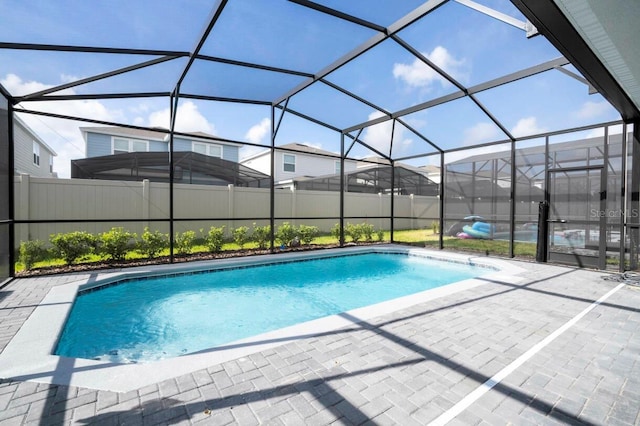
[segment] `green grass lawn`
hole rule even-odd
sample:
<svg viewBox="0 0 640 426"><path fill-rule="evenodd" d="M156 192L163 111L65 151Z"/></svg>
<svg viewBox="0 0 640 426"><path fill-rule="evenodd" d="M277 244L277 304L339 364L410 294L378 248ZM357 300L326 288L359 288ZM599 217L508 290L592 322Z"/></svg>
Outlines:
<svg viewBox="0 0 640 426"><path fill-rule="evenodd" d="M450 249L476 252L504 256L509 256L509 241L495 240L486 240L464 239L445 236L443 240L444 247ZM402 230L394 231L394 242L429 247L438 247L439 235L431 229L421 229L419 230ZM517 242L514 248L515 255L521 257L535 257L536 243L523 243ZM64 266L63 260L49 253L46 259L34 264L33 269ZM330 235L316 236L311 245L326 245L337 244L336 239ZM78 263L97 263L105 261L99 255L93 254L79 260ZM240 246L232 242L226 242L222 248L222 252L241 250ZM130 250L126 256L126 260L144 259L144 256L135 250ZM207 246L200 244L195 244L192 248L192 253L207 253ZM256 242L245 243L242 249L251 250L259 248ZM15 265L16 272L24 272L24 265L18 261ZM168 247L160 253L158 257L170 255ZM387 230L383 237L383 241L390 241L390 234ZM351 242L348 238L346 242Z"/></svg>
<svg viewBox="0 0 640 426"><path fill-rule="evenodd" d="M488 254L507 256L509 255L509 241L500 240L460 239L462 238L444 236L443 243L444 248L478 252ZM398 231L394 232L394 241L399 242L415 244L423 243L428 247L437 247L439 243L439 236L429 229L427 230L420 230ZM536 251L536 244L532 243L516 242L514 246L514 255L522 257L535 257Z"/></svg>

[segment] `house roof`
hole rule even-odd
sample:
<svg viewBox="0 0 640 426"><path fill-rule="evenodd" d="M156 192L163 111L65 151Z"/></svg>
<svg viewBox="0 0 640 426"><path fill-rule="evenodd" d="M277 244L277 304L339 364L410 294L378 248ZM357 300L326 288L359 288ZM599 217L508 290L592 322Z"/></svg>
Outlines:
<svg viewBox="0 0 640 426"><path fill-rule="evenodd" d="M339 154L308 145L303 144L299 143L290 143L288 144L280 145L275 148L282 151L288 151L293 152L313 154L339 158ZM266 149L263 151L259 152L244 159L240 162L244 162L258 158L270 155L270 149Z"/></svg>
<svg viewBox="0 0 640 426"><path fill-rule="evenodd" d="M584 155L580 150L586 148L601 148L604 144L604 136L599 137L593 137L577 140L554 143L552 144L554 152L565 152L567 158L573 156L577 159L581 159ZM503 158L509 158L510 154L510 150L495 150L491 152L468 156L448 164L452 165L465 164L475 162L479 162ZM539 145L522 148L516 146L516 156L529 156L538 155L539 162L531 165L539 165L544 164L545 147L543 143ZM608 136L608 144L622 143L622 134L613 134ZM602 151L598 157L605 155Z"/></svg>
<svg viewBox="0 0 640 426"><path fill-rule="evenodd" d="M316 147L300 143L290 143L288 144L281 145L277 147L282 150L287 150L300 152L305 153L318 154L328 156L336 156L340 154L332 152Z"/></svg>
<svg viewBox="0 0 640 426"><path fill-rule="evenodd" d="M424 165L419 168L426 170L425 171L428 173L440 173L441 168L437 166L431 165Z"/></svg>
<svg viewBox="0 0 640 426"><path fill-rule="evenodd" d="M372 193L385 193L391 191L392 187L395 192L404 195L410 194L428 196L436 196L439 191L439 185L414 168L407 165L397 165L393 167L386 165L378 164L371 167L357 169L345 172L345 190L349 192ZM341 177L338 173L319 177L300 177L292 179L297 189L304 190L340 191Z"/></svg>
<svg viewBox="0 0 640 426"><path fill-rule="evenodd" d="M83 133L97 133L109 135L138 138L140 139L157 140L166 141L168 134L168 130L164 131L157 131L142 129L130 128L111 126L100 126L98 127L80 127L80 131Z"/></svg>
<svg viewBox="0 0 640 426"><path fill-rule="evenodd" d="M414 172L423 174L436 173L440 173L440 167L431 165L415 166L401 162L396 162L393 164L397 167L403 167ZM358 166L359 169L374 167L381 165L390 165L389 160L380 157L372 156L359 161Z"/></svg>
<svg viewBox="0 0 640 426"><path fill-rule="evenodd" d="M358 167L369 167L373 165L383 164L388 166L391 162L387 159L377 156L369 156L364 158L358 162Z"/></svg>
<svg viewBox="0 0 640 426"><path fill-rule="evenodd" d="M169 130L167 129L150 130L137 128L110 126L97 126L95 127L80 127L80 130L83 134L89 132L110 135L143 139L150 140L167 141L169 136ZM216 142L222 142L227 143L227 141L221 141L213 135L200 131L195 132L186 132L183 134L195 138L204 142L213 142L212 139ZM176 135L179 137L186 137L184 136Z"/></svg>

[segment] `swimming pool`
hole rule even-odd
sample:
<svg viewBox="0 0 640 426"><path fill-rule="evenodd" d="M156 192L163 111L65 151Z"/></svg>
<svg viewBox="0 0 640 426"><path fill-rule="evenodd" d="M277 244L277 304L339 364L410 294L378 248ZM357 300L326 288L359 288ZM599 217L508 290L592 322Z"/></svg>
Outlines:
<svg viewBox="0 0 640 426"><path fill-rule="evenodd" d="M67 275L42 279L54 281L44 297L0 354L0 377L18 380L65 385L119 392L127 392L234 360L245 360L255 354L289 343L338 332L342 329L357 327L360 321L370 321L390 315L401 318L404 310L483 285L496 282L516 284L522 280L523 269L510 262L478 255L446 252L429 249L386 244L363 247L348 247L309 252L280 253L254 257L232 258L198 262L150 266ZM159 360L154 362L116 363L104 360L64 357L53 354L79 293L125 280L156 277L179 273L198 273L205 270L250 267L255 265L294 260L308 260L348 254L375 253L397 253L452 262L455 266L474 265L485 267L480 276L412 294L281 328L194 353ZM24 285L33 285L29 280Z"/></svg>
<svg viewBox="0 0 640 426"><path fill-rule="evenodd" d="M403 253L362 253L299 261L291 261L191 273L122 281L79 293L56 349L56 355L121 363L154 361L204 350L277 329L431 289L486 273L487 269L465 264L446 262Z"/></svg>

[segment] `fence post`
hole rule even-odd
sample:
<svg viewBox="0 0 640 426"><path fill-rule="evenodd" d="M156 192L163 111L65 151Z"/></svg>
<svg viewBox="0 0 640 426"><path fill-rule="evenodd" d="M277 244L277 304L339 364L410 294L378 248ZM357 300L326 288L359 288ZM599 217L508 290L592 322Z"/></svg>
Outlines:
<svg viewBox="0 0 640 426"><path fill-rule="evenodd" d="M378 221L379 227L380 229L384 229L384 219L382 218L383 214L383 203L382 192L378 192L378 203L379 207L378 216Z"/></svg>
<svg viewBox="0 0 640 426"><path fill-rule="evenodd" d="M413 198L413 194L409 194L409 198L411 201L411 210L409 213L411 216L411 230L416 229L416 206Z"/></svg>
<svg viewBox="0 0 640 426"><path fill-rule="evenodd" d="M144 232L145 228L149 227L148 219L150 219L150 204L151 200L150 193L150 179L143 179L142 182L143 201L142 204L142 217L145 221L142 224L142 228L141 232Z"/></svg>
<svg viewBox="0 0 640 426"><path fill-rule="evenodd" d="M297 214L297 201L298 203L296 190L294 185L292 184L291 189L290 187L291 193L291 217L293 218L292 223L293 226L297 226L296 220Z"/></svg>
<svg viewBox="0 0 640 426"><path fill-rule="evenodd" d="M31 219L30 210L30 174L20 174L18 178L19 186L17 193L19 193L20 200L17 212L15 212L15 218L23 220L27 220ZM15 242L19 245L21 241L29 240L31 231L30 226L32 225L28 224L21 224L17 226L18 231L15 236Z"/></svg>
<svg viewBox="0 0 640 426"><path fill-rule="evenodd" d="M232 184L228 184L228 219L229 217L228 226L228 232L231 233L234 227L234 221L233 221L235 209L235 186Z"/></svg>

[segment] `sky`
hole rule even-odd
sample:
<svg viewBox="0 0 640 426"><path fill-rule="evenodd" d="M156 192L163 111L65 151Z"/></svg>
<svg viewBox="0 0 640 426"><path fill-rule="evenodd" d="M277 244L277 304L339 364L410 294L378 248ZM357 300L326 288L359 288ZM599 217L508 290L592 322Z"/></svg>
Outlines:
<svg viewBox="0 0 640 426"><path fill-rule="evenodd" d="M435 148L413 132L410 127L444 150L508 138L501 129L485 114L479 104L489 110L508 132L517 137L620 119L618 113L598 94L589 95L587 86L564 73L555 70L476 94L475 101L466 97L402 117L405 126L390 121L366 128L359 137L379 152L399 158L438 152ZM4 11L0 19L0 42L10 42L191 51L209 20L213 0L186 0L179 2L126 1L90 2L79 0L0 0ZM374 31L283 0L229 0L200 54L315 74L375 35ZM329 85L319 81L289 99L288 107L342 130L458 91L456 87L394 40L386 40L325 77ZM522 30L450 1L397 35L464 87L470 87L561 56L543 36L527 38ZM147 61L158 56L34 51L0 49L0 82L13 96L28 94ZM302 76L196 60L180 87L182 93L273 102L308 80ZM200 131L224 138L266 146L270 144L271 114L270 106L182 99L177 110L176 129L188 132ZM169 127L169 101L168 97L34 102L23 102L16 107L140 126ZM179 58L132 72L59 91L54 94L172 92L188 60ZM25 114L19 114L58 154L53 167L61 177L69 177L70 160L85 157L84 141L78 127L92 124ZM281 122L275 144L298 142L338 153L340 149L340 133L287 113L282 117L276 109L275 121ZM382 0L324 1L317 2L386 27L420 5L422 1L387 2ZM506 0L477 0L483 4L523 21L524 17ZM378 154L358 144L349 153L357 158ZM335 84L371 103L367 105L330 87ZM245 145L239 155L246 158L263 148ZM414 165L439 163L434 156L411 160ZM571 65L565 69L578 73Z"/></svg>

